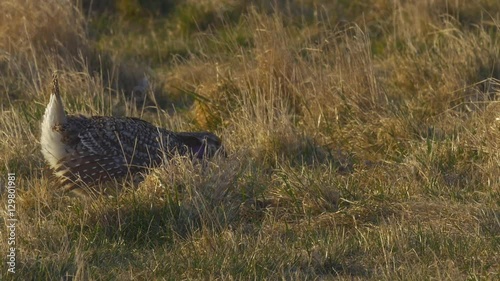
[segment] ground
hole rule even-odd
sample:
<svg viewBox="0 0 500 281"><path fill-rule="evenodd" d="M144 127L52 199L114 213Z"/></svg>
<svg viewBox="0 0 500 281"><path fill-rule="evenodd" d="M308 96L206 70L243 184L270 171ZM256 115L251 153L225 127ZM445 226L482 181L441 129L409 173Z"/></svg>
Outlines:
<svg viewBox="0 0 500 281"><path fill-rule="evenodd" d="M245 1L241 0L165 1L114 0L100 1L30 1L5 0L0 3L0 179L3 228L0 243L2 280L157 280L199 279L344 280L498 280L500 275L500 4L499 0L416 1L390 0L348 1ZM179 157L150 172L139 186L126 182L113 184L117 192L95 198L74 197L61 192L40 151L40 122L50 94L51 74L58 70L63 98L69 114L136 116L175 131L211 131L222 137L227 154L202 164Z"/></svg>

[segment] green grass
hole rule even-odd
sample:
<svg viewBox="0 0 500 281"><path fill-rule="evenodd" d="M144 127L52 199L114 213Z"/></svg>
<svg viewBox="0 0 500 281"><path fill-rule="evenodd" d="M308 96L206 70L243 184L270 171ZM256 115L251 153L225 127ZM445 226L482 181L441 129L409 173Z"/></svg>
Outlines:
<svg viewBox="0 0 500 281"><path fill-rule="evenodd" d="M4 1L0 3L0 121L0 207L7 226L7 172L17 173L16 275L8 274L6 262L0 263L1 280L176 280L183 279L388 280L498 280L500 270L500 3L491 0L471 1L278 1L272 6L263 1L140 1L116 0L88 6L61 6L55 1ZM150 172L140 186L120 182L113 197L83 198L62 194L39 150L40 123L49 97L51 74L57 68L67 112L91 115L136 116L175 131L210 130L221 136L228 155L201 165L179 157ZM147 76L151 85L145 99L131 92ZM8 253L7 231L1 231L0 251L5 258Z"/></svg>

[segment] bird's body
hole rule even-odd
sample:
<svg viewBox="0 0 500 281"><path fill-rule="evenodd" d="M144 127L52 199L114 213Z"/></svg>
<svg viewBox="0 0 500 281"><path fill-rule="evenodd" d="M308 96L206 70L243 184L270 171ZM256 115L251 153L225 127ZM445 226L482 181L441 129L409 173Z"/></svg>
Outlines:
<svg viewBox="0 0 500 281"><path fill-rule="evenodd" d="M42 154L60 179L66 190L71 190L93 185L115 179L121 179L128 175L132 176L149 168L159 166L163 160L171 158L175 154L195 156L199 158L213 155L221 146L220 139L212 133L204 132L185 132L177 133L158 127L138 118L101 116L66 115L59 91L57 78L54 77L52 94L44 115L41 131L41 140Z"/></svg>

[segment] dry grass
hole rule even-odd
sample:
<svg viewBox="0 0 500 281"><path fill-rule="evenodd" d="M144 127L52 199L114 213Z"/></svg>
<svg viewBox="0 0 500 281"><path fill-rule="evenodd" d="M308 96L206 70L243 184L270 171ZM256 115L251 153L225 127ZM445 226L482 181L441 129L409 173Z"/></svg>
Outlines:
<svg viewBox="0 0 500 281"><path fill-rule="evenodd" d="M17 173L16 275L8 273L5 261L0 268L3 279L36 280L70 280L273 279L474 280L497 280L500 276L500 12L499 1L279 1L274 8L259 2L221 0L155 3L143 6L137 1L104 1L87 12L86 2L79 7L60 1L1 1L0 30L0 173L2 217L7 225L7 172ZM72 113L136 116L174 130L211 130L222 136L229 157L218 157L207 163L193 163L180 157L151 172L138 188L124 182L121 192L94 200L70 197L59 193L38 149L39 125L49 94L50 74L58 68L67 110ZM132 90L146 75L151 84L146 96L138 97ZM9 247L5 233L0 241L0 251L5 258Z"/></svg>

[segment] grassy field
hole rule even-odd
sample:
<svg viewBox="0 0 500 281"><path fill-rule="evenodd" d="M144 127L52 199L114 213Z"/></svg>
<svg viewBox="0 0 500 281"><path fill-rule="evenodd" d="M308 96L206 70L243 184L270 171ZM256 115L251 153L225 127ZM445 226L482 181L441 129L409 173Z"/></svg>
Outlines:
<svg viewBox="0 0 500 281"><path fill-rule="evenodd" d="M0 232L1 280L265 280L500 280L500 2L496 0L421 0L286 1L196 0L143 1L133 0L79 1L4 0L0 2L0 204L4 226ZM220 135L228 153L227 158L218 157L203 166L179 157L151 172L137 188L128 183L117 184L118 193L93 199L68 196L60 191L40 152L40 122L50 94L52 71L58 70L67 112L91 115L135 116L173 130L208 130ZM15 229L9 228L9 173L15 173ZM10 242L15 241L15 274L9 271ZM149 86L146 92L133 91L147 79Z"/></svg>

